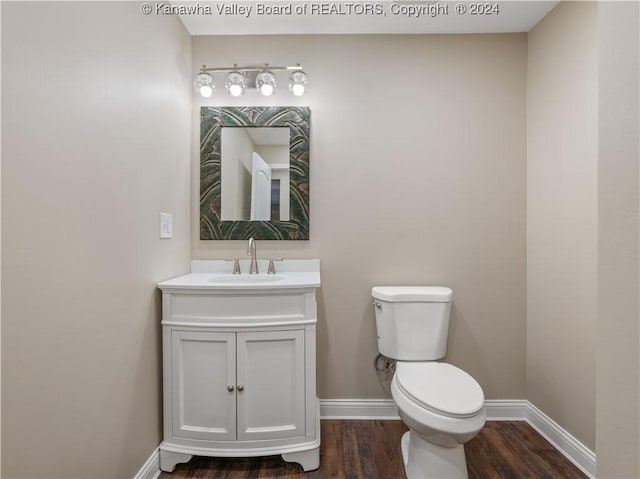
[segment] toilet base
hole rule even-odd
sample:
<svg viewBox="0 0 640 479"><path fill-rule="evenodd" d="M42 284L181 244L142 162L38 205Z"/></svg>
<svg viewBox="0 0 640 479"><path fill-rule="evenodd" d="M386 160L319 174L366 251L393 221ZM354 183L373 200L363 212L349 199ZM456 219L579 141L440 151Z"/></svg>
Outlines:
<svg viewBox="0 0 640 479"><path fill-rule="evenodd" d="M401 447L403 462L407 479L468 479L468 475L464 450L464 446L460 445L451 448L438 446L423 439L417 434L409 431L402 436Z"/></svg>

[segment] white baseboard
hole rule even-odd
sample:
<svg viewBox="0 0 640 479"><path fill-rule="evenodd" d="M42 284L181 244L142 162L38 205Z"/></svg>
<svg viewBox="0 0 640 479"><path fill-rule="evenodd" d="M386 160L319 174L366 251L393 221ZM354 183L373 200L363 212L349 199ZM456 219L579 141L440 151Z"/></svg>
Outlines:
<svg viewBox="0 0 640 479"><path fill-rule="evenodd" d="M528 402L525 400L485 400L485 407L487 416L487 420L494 421L513 421L526 420L526 416L528 408Z"/></svg>
<svg viewBox="0 0 640 479"><path fill-rule="evenodd" d="M558 450L589 477L595 479L596 463L596 455L569 433L527 400L485 400L487 420L494 421L510 420L515 421L526 421ZM320 409L321 419L381 419L385 420L400 419L393 399L358 400L343 399L336 400L320 400Z"/></svg>
<svg viewBox="0 0 640 479"><path fill-rule="evenodd" d="M133 479L157 479L161 472L160 470L159 453L159 448L156 448L148 459L138 472Z"/></svg>
<svg viewBox="0 0 640 479"><path fill-rule="evenodd" d="M393 399L370 399L366 400L348 399L320 399L320 413L321 419L358 419L362 420L369 419L374 419L399 420L398 410Z"/></svg>
<svg viewBox="0 0 640 479"><path fill-rule="evenodd" d="M486 400L485 405L488 420L493 421L511 420L516 421L525 421L529 424L575 465L586 474L589 478L594 479L596 471L596 454L589 449L545 414L527 400ZM356 419L400 420L395 402L391 399L371 399L367 400L345 399L320 399L320 413L321 419ZM159 462L159 450L156 449L133 479L157 479L160 473Z"/></svg>
<svg viewBox="0 0 640 479"><path fill-rule="evenodd" d="M400 420L395 402L391 399L373 399L367 400L345 399L320 399L320 406L321 419L363 419ZM526 400L487 400L485 404L488 420L526 420L528 406Z"/></svg>

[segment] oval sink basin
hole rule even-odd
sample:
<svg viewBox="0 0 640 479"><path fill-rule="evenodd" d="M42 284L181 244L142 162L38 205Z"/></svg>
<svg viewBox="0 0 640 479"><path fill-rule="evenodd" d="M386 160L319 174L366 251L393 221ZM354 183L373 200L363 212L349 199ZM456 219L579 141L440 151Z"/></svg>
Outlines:
<svg viewBox="0 0 640 479"><path fill-rule="evenodd" d="M271 282L281 281L283 278L283 276L277 275L272 275L261 274L257 275L228 275L212 277L208 279L209 282L216 283L239 284L249 284Z"/></svg>

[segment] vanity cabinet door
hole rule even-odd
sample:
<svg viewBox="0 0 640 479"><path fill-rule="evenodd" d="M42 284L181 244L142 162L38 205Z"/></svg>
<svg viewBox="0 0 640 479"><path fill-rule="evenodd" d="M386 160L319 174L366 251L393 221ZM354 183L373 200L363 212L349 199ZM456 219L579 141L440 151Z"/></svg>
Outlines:
<svg viewBox="0 0 640 479"><path fill-rule="evenodd" d="M236 440L236 435L236 373L235 363L236 351L236 333L171 330L172 424L172 436L181 438L205 440Z"/></svg>
<svg viewBox="0 0 640 479"><path fill-rule="evenodd" d="M305 435L305 331L301 330L293 330L258 332L238 332L237 337L237 423L238 427L237 440L275 439Z"/></svg>

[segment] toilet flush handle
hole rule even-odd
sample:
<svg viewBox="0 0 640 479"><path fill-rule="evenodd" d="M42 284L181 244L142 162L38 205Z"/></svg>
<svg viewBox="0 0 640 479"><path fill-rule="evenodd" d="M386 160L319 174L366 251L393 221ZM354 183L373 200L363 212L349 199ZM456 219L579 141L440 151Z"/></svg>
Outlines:
<svg viewBox="0 0 640 479"><path fill-rule="evenodd" d="M372 300L372 302L377 309L382 309L382 307L381 303L377 302L374 300Z"/></svg>

